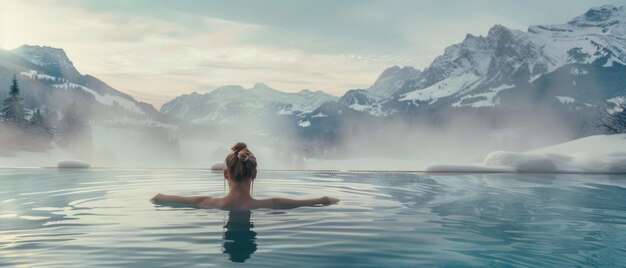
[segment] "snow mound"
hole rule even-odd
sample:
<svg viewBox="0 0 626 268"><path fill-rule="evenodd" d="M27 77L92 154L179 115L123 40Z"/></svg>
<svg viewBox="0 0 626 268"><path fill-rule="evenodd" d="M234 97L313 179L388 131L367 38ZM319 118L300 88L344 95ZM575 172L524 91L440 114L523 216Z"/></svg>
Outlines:
<svg viewBox="0 0 626 268"><path fill-rule="evenodd" d="M448 164L432 165L425 167L427 172L501 172L570 173L626 173L626 134L618 135L601 135L588 137L523 153L499 151L490 153L481 164L458 165Z"/></svg>
<svg viewBox="0 0 626 268"><path fill-rule="evenodd" d="M90 166L91 165L87 163L79 160L64 160L59 162L58 161L57 167L60 168L89 168Z"/></svg>
<svg viewBox="0 0 626 268"><path fill-rule="evenodd" d="M225 167L223 162L216 162L211 165L211 170L224 170Z"/></svg>
<svg viewBox="0 0 626 268"><path fill-rule="evenodd" d="M483 165L490 166L504 166L509 167L516 172L557 172L558 170L554 160L562 157L559 155L554 155L551 157L547 155L523 153L519 153L500 151L493 152L488 155L483 162Z"/></svg>

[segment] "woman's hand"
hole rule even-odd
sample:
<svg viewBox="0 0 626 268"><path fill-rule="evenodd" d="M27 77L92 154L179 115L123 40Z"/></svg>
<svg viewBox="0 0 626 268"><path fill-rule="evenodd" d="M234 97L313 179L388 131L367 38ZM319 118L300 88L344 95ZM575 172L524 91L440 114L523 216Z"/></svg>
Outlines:
<svg viewBox="0 0 626 268"><path fill-rule="evenodd" d="M163 195L160 193L158 193L158 194L151 198L150 201L153 203L159 201L158 199Z"/></svg>
<svg viewBox="0 0 626 268"><path fill-rule="evenodd" d="M326 205L330 205L335 204L339 202L339 199L332 197L324 196L323 199L325 201L324 204Z"/></svg>

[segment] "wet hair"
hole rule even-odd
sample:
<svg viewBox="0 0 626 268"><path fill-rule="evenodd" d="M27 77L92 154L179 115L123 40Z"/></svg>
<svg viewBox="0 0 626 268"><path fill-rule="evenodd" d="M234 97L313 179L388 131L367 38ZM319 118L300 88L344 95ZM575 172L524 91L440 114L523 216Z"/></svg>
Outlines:
<svg viewBox="0 0 626 268"><path fill-rule="evenodd" d="M226 157L225 163L229 178L233 181L238 182L247 181L245 180L253 179L256 174L257 163L256 158L252 152L248 149L246 144L242 142L239 142L232 146L231 151Z"/></svg>

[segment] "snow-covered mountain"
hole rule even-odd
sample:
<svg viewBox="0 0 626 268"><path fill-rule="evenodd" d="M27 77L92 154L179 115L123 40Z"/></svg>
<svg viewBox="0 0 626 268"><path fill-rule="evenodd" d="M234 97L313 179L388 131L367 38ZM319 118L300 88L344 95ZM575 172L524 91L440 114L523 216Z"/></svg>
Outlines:
<svg viewBox="0 0 626 268"><path fill-rule="evenodd" d="M393 66L384 70L372 86L367 89L368 92L379 98L386 98L390 97L400 89L404 84L408 80L414 78L421 73L421 71L410 66L401 67L397 66Z"/></svg>
<svg viewBox="0 0 626 268"><path fill-rule="evenodd" d="M494 25L485 36L467 35L460 43L449 46L422 71L409 66L393 66L383 71L373 85L365 89L351 89L339 98L319 91L304 90L294 93L283 92L259 83L248 89L238 86L224 86L207 93L193 93L180 96L163 105L159 112L150 105L140 102L94 77L80 73L62 49L27 45L10 51L0 49L0 86L0 99L6 98L11 78L16 74L21 87L25 107L31 110L38 107L50 110L61 119L67 107L78 106L81 115L89 121L109 125L166 129L157 141L164 144L170 140L169 130L181 129L176 134L184 135L196 130L203 135L218 131L248 133L281 141L297 137L303 138L302 150L311 154L341 152L342 140L365 134L378 134L376 141L396 135L398 131L392 124L417 126L425 129L471 118L463 123L481 123L481 127L503 130L529 128L514 135L522 137L537 130L532 124L542 127L557 122L565 128L581 128L603 110L616 110L616 105L626 103L626 8L607 5L594 8L564 24L531 26L527 31L511 29L501 25ZM214 126L223 124L251 127L245 130L230 127L220 128ZM459 115L462 120L446 120Z"/></svg>
<svg viewBox="0 0 626 268"><path fill-rule="evenodd" d="M0 98L6 98L10 78L16 75L22 89L21 95L24 99L27 109L43 108L62 117L64 111L70 106L76 106L83 110L79 113L87 120L112 125L119 125L166 128L175 128L176 120L158 112L152 105L138 101L92 76L80 74L66 54L63 49L44 46L36 46L24 45L16 49L0 51L0 83L7 86L0 87Z"/></svg>
<svg viewBox="0 0 626 268"><path fill-rule="evenodd" d="M298 116L312 111L325 102L337 100L337 97L318 91L303 90L296 93L289 93L276 90L262 83L257 83L252 88L246 89L240 86L226 86L220 87L208 93L200 94L195 92L190 94L180 96L162 106L160 111L165 114L200 124L213 124L237 122L244 116Z"/></svg>
<svg viewBox="0 0 626 268"><path fill-rule="evenodd" d="M609 5L594 8L564 24L530 26L527 32L510 29L500 25L493 26L485 37L469 35L462 42L446 48L444 54L436 58L428 68L405 84L395 95L395 101L416 106L438 107L442 106L455 107L485 107L505 105L499 95L514 91L532 92L528 88L544 91L550 87L554 88L554 84L549 85L539 78L565 67L572 76L560 78L571 82L579 76L591 75L583 69L593 66L602 66L608 73L612 67L621 68L626 61L626 8ZM565 94L563 97L577 98L582 97ZM586 99L582 102L606 101ZM586 90L604 90L589 88Z"/></svg>
<svg viewBox="0 0 626 268"><path fill-rule="evenodd" d="M338 102L355 111L364 112L376 116L380 116L384 115L382 110L382 106L380 102L380 95L375 95L368 90L356 89L347 91L341 98L340 98Z"/></svg>
<svg viewBox="0 0 626 268"><path fill-rule="evenodd" d="M467 35L462 42L450 46L427 67L421 71L409 66L402 67L394 66L384 70L373 85L366 89L349 90L339 99L320 92L303 91L298 93L279 92L259 83L249 90L238 86L226 86L206 94L194 93L178 97L162 107L160 112L196 123L236 122L242 112L269 116L292 115L292 126L302 129L328 131L323 126L338 127L337 122L360 120L355 118L387 117L391 116L410 117L429 111L481 108L498 113L497 109L512 109L534 105L544 105L553 109L591 114L605 108L626 95L626 8L607 5L594 8L564 24L531 26L527 31L511 29L501 25L494 25L485 36ZM327 124L323 121L332 121L336 123Z"/></svg>
<svg viewBox="0 0 626 268"><path fill-rule="evenodd" d="M554 111L581 113L570 117L591 119L602 109L611 109L614 103L626 97L626 8L607 5L594 8L564 24L531 26L527 31L514 30L501 25L494 25L485 37L468 34L462 42L450 46L423 71L410 67L393 67L386 69L368 90L349 90L335 103L327 103L295 122L297 126L310 130L329 131L322 126L338 127L338 122L344 123L359 120L371 121L372 117L398 117L411 118L427 113L456 113L465 113L463 109L479 109L502 117L502 110L534 109L538 105ZM355 117L355 112L365 115ZM322 117L312 117L319 114L326 115ZM336 123L328 124L323 121L331 121Z"/></svg>
<svg viewBox="0 0 626 268"><path fill-rule="evenodd" d="M46 73L51 76L58 77L64 77L70 79L75 79L81 77L80 73L76 69L71 61L68 57L63 49L44 46L36 46L24 45L12 51L12 52L17 55L36 65L41 67L46 70Z"/></svg>
<svg viewBox="0 0 626 268"><path fill-rule="evenodd" d="M449 110L480 109L497 115L501 109L532 109L531 105L540 105L556 110L590 114L609 107L626 96L626 8L606 5L594 8L564 24L531 26L527 31L511 29L501 25L494 25L485 36L467 35L462 42L450 46L427 67L421 71L409 66L404 67L394 66L384 70L373 85L366 89L349 90L342 97L337 98L318 92L283 93L259 84L250 89L245 89L239 86L226 86L206 94L194 93L178 97L162 107L160 112L196 123L236 122L241 114L255 114L265 116L291 115L292 126L302 129L324 131L344 123L392 116L410 118L428 112Z"/></svg>

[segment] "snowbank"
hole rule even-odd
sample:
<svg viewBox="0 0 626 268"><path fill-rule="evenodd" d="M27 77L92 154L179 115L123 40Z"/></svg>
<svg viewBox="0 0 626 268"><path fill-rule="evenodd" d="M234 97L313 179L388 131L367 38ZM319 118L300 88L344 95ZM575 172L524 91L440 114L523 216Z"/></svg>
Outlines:
<svg viewBox="0 0 626 268"><path fill-rule="evenodd" d="M62 160L64 161L60 161L57 165L58 168L88 168L91 166L87 163L79 160Z"/></svg>
<svg viewBox="0 0 626 268"><path fill-rule="evenodd" d="M619 135L604 135L592 136L560 144L522 153L498 151L490 153L481 164L469 165L428 165L425 170L429 172L540 172L589 173L626 173L626 134Z"/></svg>
<svg viewBox="0 0 626 268"><path fill-rule="evenodd" d="M211 170L224 170L225 166L223 162L217 162L211 165Z"/></svg>

